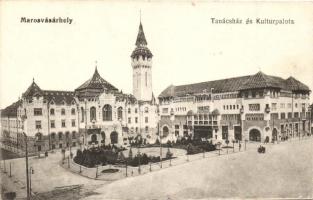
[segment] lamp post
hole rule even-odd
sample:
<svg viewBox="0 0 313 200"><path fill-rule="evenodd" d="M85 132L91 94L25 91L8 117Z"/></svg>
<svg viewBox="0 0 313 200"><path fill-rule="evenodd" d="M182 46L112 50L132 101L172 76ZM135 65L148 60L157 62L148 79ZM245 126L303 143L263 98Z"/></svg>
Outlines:
<svg viewBox="0 0 313 200"><path fill-rule="evenodd" d="M34 174L34 171L32 166L30 167L29 176L29 191L30 195L32 191L31 180L31 174Z"/></svg>
<svg viewBox="0 0 313 200"><path fill-rule="evenodd" d="M23 135L25 139L25 154L26 170L26 175L27 191L27 200L30 200L30 193L29 182L29 178L28 163L28 145L27 136L23 131Z"/></svg>
<svg viewBox="0 0 313 200"><path fill-rule="evenodd" d="M158 132L159 136L160 148L160 168L162 168L162 143L161 138L160 123L160 111L158 107L157 111L158 117Z"/></svg>

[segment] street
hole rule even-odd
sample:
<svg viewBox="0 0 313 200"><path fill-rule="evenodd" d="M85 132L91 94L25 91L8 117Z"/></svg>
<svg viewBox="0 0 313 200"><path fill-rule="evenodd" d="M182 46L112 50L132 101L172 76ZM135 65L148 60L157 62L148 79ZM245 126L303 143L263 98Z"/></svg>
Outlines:
<svg viewBox="0 0 313 200"><path fill-rule="evenodd" d="M299 141L295 139L292 141L282 142L279 144L270 144L266 145L266 154L261 154L257 153L257 148L260 143L249 143L246 151L232 154L210 157L203 159L192 160L183 164L170 167L137 176L125 178L113 182L107 181L90 179L71 172L65 168L60 166L60 161L62 157L61 152L50 153L48 158L42 158L34 157L30 158L30 165L34 170L34 174L31 175L33 192L43 199L65 199L82 198L90 200L99 199L146 199L148 195L150 199L161 199L168 198L172 199L191 198L229 198L233 197L244 198L254 198L258 197L269 198L306 198L312 197L313 180L312 171L312 157L313 149L312 144L313 138ZM11 161L13 177L9 178L9 173L2 175L2 184L16 191L19 198L26 198L25 175L25 158L19 158L6 161L6 172ZM1 168L3 171L3 162L1 162Z"/></svg>
<svg viewBox="0 0 313 200"><path fill-rule="evenodd" d="M273 145L272 144L266 145L266 154L259 154L256 149L257 145L255 143L255 149L241 153L199 160L192 162L136 177L119 180L103 186L94 192L101 194L87 197L88 200L101 199L148 199L163 199L167 198L171 199L224 198L254 198L258 197L267 198L312 198L313 179L312 166L312 152L313 154L312 138L299 141L295 140Z"/></svg>

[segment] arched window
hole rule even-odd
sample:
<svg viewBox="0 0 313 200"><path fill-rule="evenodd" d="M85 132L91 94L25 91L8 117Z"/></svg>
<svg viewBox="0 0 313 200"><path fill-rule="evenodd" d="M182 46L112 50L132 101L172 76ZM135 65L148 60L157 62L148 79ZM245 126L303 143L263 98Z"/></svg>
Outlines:
<svg viewBox="0 0 313 200"><path fill-rule="evenodd" d="M84 109L85 108L81 107L81 122L84 122Z"/></svg>
<svg viewBox="0 0 313 200"><path fill-rule="evenodd" d="M110 134L111 144L117 144L118 142L118 133L114 131Z"/></svg>
<svg viewBox="0 0 313 200"><path fill-rule="evenodd" d="M76 113L75 108L72 108L71 110L71 114L74 115L75 115L75 111Z"/></svg>
<svg viewBox="0 0 313 200"><path fill-rule="evenodd" d="M149 108L147 107L146 106L144 110L146 114L147 113L149 112Z"/></svg>
<svg viewBox="0 0 313 200"><path fill-rule="evenodd" d="M55 111L52 107L50 110L50 115L54 115L55 113Z"/></svg>
<svg viewBox="0 0 313 200"><path fill-rule="evenodd" d="M91 107L90 110L90 121L92 122L94 119L96 122L96 108L95 107Z"/></svg>
<svg viewBox="0 0 313 200"><path fill-rule="evenodd" d="M123 119L123 109L124 108L120 107L118 109L118 119L121 120Z"/></svg>
<svg viewBox="0 0 313 200"><path fill-rule="evenodd" d="M72 134L72 139L75 139L76 137L76 131L73 131Z"/></svg>
<svg viewBox="0 0 313 200"><path fill-rule="evenodd" d="M128 108L128 112L130 115L131 111L131 108Z"/></svg>
<svg viewBox="0 0 313 200"><path fill-rule="evenodd" d="M112 121L112 107L110 105L106 104L103 108L103 121Z"/></svg>
<svg viewBox="0 0 313 200"><path fill-rule="evenodd" d="M94 134L92 135L91 136L91 142L93 143L97 143L97 136L98 135Z"/></svg>
<svg viewBox="0 0 313 200"><path fill-rule="evenodd" d="M54 133L55 132L51 133L51 139L53 139L54 141L56 134Z"/></svg>
<svg viewBox="0 0 313 200"><path fill-rule="evenodd" d="M66 139L69 139L69 134L71 133L67 132L66 133Z"/></svg>
<svg viewBox="0 0 313 200"><path fill-rule="evenodd" d="M105 144L105 136L106 138L105 133L103 130L101 133L101 139L102 137L101 143Z"/></svg>
<svg viewBox="0 0 313 200"><path fill-rule="evenodd" d="M63 133L61 132L59 132L58 135L59 140L62 140L63 136Z"/></svg>

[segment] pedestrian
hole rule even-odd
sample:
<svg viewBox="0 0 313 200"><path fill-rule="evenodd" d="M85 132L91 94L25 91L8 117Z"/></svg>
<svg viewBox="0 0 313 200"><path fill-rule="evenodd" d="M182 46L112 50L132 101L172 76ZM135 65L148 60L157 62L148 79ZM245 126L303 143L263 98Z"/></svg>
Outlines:
<svg viewBox="0 0 313 200"><path fill-rule="evenodd" d="M239 142L239 152L241 149L241 144Z"/></svg>

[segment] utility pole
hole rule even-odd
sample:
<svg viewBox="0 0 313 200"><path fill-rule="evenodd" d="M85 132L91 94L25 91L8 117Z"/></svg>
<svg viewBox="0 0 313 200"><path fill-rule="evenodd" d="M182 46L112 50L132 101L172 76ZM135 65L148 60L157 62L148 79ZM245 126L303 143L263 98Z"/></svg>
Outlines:
<svg viewBox="0 0 313 200"><path fill-rule="evenodd" d="M25 154L26 170L26 175L27 191L27 200L30 200L30 192L29 181L29 177L28 162L28 145L27 136L23 131L23 134L25 138Z"/></svg>

